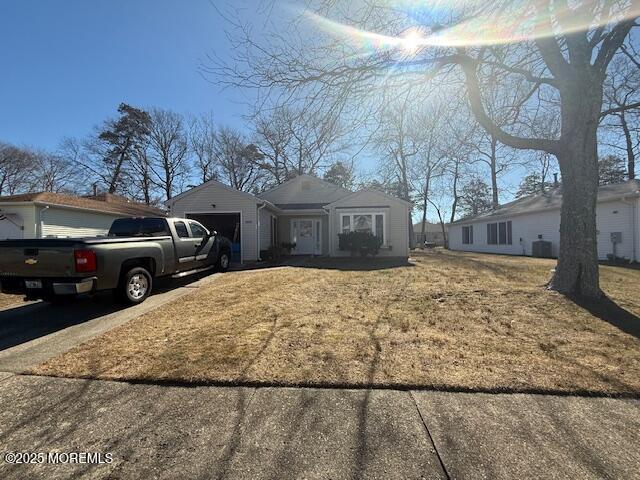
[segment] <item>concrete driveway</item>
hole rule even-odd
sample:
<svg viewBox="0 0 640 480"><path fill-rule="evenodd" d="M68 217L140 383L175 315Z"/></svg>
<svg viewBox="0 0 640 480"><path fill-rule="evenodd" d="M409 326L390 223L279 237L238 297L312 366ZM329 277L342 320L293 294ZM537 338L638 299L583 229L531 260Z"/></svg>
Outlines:
<svg viewBox="0 0 640 480"><path fill-rule="evenodd" d="M79 298L67 305L55 306L42 302L30 302L0 310L0 371L11 372L21 372L33 365L40 363L69 349L91 338L188 293L208 282L221 278L222 273L205 276L199 275L176 280L172 279L162 279L156 282L153 295L142 304L132 307L124 307L116 302L108 291L91 298Z"/></svg>
<svg viewBox="0 0 640 480"><path fill-rule="evenodd" d="M640 452L637 434L640 428L640 401L629 399L589 398L515 394L473 394L418 391L268 388L179 387L13 375L0 380L0 457L7 452L79 452L111 454L110 464L56 463L14 464L0 458L0 479L128 478L333 479L529 479L639 479Z"/></svg>

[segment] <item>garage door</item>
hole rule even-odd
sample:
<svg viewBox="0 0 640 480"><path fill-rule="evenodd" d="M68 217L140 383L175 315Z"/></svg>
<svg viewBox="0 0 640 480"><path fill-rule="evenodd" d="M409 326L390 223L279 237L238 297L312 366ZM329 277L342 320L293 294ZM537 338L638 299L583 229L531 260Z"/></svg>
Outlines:
<svg viewBox="0 0 640 480"><path fill-rule="evenodd" d="M188 214L185 217L198 221L210 231L214 231L230 240L232 244L232 261L237 262L241 262L241 216L238 211L237 213L210 213Z"/></svg>

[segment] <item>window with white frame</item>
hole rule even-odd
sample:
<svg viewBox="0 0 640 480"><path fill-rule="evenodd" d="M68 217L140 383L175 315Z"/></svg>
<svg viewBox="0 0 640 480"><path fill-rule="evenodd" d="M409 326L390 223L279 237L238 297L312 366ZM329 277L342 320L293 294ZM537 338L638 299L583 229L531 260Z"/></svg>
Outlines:
<svg viewBox="0 0 640 480"><path fill-rule="evenodd" d="M385 234L386 228L385 229L386 216L384 213L364 212L362 213L345 213L341 214L341 233L346 233L352 231L367 231L382 239L382 244L387 245Z"/></svg>
<svg viewBox="0 0 640 480"><path fill-rule="evenodd" d="M473 225L469 225L471 226L463 226L462 229L462 243L465 244L473 244Z"/></svg>

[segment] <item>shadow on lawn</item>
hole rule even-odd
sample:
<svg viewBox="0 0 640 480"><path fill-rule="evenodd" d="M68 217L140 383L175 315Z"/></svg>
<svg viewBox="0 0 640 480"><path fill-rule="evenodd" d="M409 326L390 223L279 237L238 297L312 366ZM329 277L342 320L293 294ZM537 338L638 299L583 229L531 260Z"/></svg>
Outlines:
<svg viewBox="0 0 640 480"><path fill-rule="evenodd" d="M289 266L290 267L333 270L348 271L371 271L405 267L413 267L416 265L404 258L396 258L392 257L386 258L338 257L340 258L302 256L297 256L293 257L287 257L277 261L270 261L258 263L242 270L255 270Z"/></svg>
<svg viewBox="0 0 640 480"><path fill-rule="evenodd" d="M640 339L640 317L620 306L611 299L606 296L599 300L587 300L579 297L567 296L570 300L593 315L607 322L616 327L620 330L628 334Z"/></svg>

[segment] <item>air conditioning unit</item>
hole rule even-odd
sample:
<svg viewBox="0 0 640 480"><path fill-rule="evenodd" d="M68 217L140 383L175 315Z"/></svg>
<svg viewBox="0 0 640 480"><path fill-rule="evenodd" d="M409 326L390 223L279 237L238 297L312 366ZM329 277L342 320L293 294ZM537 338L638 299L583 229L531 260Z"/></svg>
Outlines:
<svg viewBox="0 0 640 480"><path fill-rule="evenodd" d="M552 242L539 240L532 242L532 256L540 258L552 258Z"/></svg>

